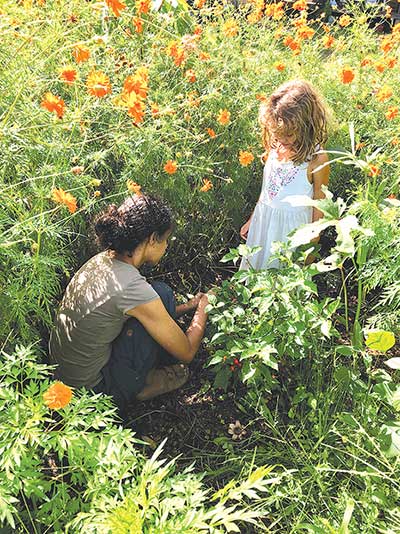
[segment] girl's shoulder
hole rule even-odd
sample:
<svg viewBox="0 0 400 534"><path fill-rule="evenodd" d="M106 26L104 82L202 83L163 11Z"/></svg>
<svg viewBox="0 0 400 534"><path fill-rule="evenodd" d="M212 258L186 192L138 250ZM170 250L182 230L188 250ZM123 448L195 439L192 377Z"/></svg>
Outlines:
<svg viewBox="0 0 400 534"><path fill-rule="evenodd" d="M309 167L308 166L309 170L313 170L320 166L325 164L329 162L329 158L327 153L325 152L319 152L315 154L311 158L308 163Z"/></svg>

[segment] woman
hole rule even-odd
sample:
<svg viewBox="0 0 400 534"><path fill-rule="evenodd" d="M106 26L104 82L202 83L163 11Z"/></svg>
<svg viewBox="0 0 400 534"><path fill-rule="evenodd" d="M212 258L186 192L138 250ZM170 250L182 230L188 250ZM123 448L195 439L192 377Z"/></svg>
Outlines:
<svg viewBox="0 0 400 534"><path fill-rule="evenodd" d="M57 366L56 377L71 386L88 388L111 395L122 412L131 399L146 400L175 389L184 384L188 378L187 364L194 358L203 336L207 317L205 310L208 300L206 295L200 294L183 305L176 307L172 290L165 284L159 282L150 285L138 270L145 262L155 266L164 255L173 226L171 210L160 200L150 195L135 195L126 199L120 207L112 205L95 221L95 230L99 243L105 251L91 258L75 275L68 285L56 318L55 326L50 339L50 358ZM190 325L185 334L174 320L176 316L195 309Z"/></svg>

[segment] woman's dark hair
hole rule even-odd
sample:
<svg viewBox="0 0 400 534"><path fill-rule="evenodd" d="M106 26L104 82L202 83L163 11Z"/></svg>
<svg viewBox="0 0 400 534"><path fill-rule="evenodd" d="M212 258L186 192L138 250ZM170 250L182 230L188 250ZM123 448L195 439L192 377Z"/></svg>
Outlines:
<svg viewBox="0 0 400 534"><path fill-rule="evenodd" d="M167 231L172 229L173 225L172 213L169 207L161 200L151 195L137 194L127 198L118 208L115 204L110 205L106 211L98 216L95 222L95 232L99 243L102 248L115 251L119 253L132 252L137 246L148 238L151 234L155 233L157 238L161 239Z"/></svg>

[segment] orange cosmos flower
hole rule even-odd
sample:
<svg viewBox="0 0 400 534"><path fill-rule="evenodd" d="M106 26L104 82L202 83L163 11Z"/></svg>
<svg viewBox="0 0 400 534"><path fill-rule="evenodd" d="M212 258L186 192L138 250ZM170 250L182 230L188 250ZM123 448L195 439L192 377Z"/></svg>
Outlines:
<svg viewBox="0 0 400 534"><path fill-rule="evenodd" d="M239 155L239 161L242 166L247 166L251 164L253 162L254 158L253 154L252 153L248 151L244 151L240 150Z"/></svg>
<svg viewBox="0 0 400 534"><path fill-rule="evenodd" d="M63 116L65 111L65 104L64 100L54 95L50 92L47 92L44 97L41 103L41 107L49 111L50 112L54 112L60 120Z"/></svg>
<svg viewBox="0 0 400 534"><path fill-rule="evenodd" d="M169 174L175 174L177 170L178 166L177 161L175 160L169 160L165 163L164 168L165 172L166 172Z"/></svg>
<svg viewBox="0 0 400 534"><path fill-rule="evenodd" d="M139 76L137 72L133 75L129 75L125 80L123 86L123 91L127 93L136 93L141 99L147 99L148 87L146 80L140 75Z"/></svg>
<svg viewBox="0 0 400 534"><path fill-rule="evenodd" d="M391 87L384 85L381 89L380 88L376 94L376 97L378 101L383 102L389 99L390 99L393 94Z"/></svg>
<svg viewBox="0 0 400 534"><path fill-rule="evenodd" d="M391 145L393 146L396 146L400 144L400 140L399 139L395 137L395 139L394 137L391 141Z"/></svg>
<svg viewBox="0 0 400 534"><path fill-rule="evenodd" d="M77 206L77 202L75 197L71 194L65 191L61 188L57 189L52 189L52 200L57 203L65 205L71 213L75 213Z"/></svg>
<svg viewBox="0 0 400 534"><path fill-rule="evenodd" d="M366 57L362 60L360 64L362 68L363 67L368 66L370 63L371 65L372 60L371 58L367 56L368 57Z"/></svg>
<svg viewBox="0 0 400 534"><path fill-rule="evenodd" d="M386 119L389 120L393 120L397 117L399 110L397 106L390 106L385 114Z"/></svg>
<svg viewBox="0 0 400 534"><path fill-rule="evenodd" d="M211 138L215 138L216 136L216 135L215 131L211 128L207 128L206 130L208 134Z"/></svg>
<svg viewBox="0 0 400 534"><path fill-rule="evenodd" d="M109 77L102 71L92 71L87 78L86 84L89 94L98 98L102 98L111 92L111 86Z"/></svg>
<svg viewBox="0 0 400 534"><path fill-rule="evenodd" d="M89 59L90 55L91 55L90 50L87 46L79 44L74 47L72 54L76 62L79 63L85 62Z"/></svg>
<svg viewBox="0 0 400 534"><path fill-rule="evenodd" d="M382 39L380 47L382 51L386 54L392 50L395 44L392 36L387 36Z"/></svg>
<svg viewBox="0 0 400 534"><path fill-rule="evenodd" d="M298 11L306 10L307 8L307 0L298 0L296 1L295 1L292 7L295 10L300 10Z"/></svg>
<svg viewBox="0 0 400 534"><path fill-rule="evenodd" d="M397 63L397 58L393 57L392 57L386 59L386 66L391 69L395 67Z"/></svg>
<svg viewBox="0 0 400 534"><path fill-rule="evenodd" d="M210 60L211 55L205 52L201 51L200 51L198 56L201 61L206 61Z"/></svg>
<svg viewBox="0 0 400 534"><path fill-rule="evenodd" d="M135 4L136 8L138 14L145 14L149 12L150 8L150 0L137 0Z"/></svg>
<svg viewBox="0 0 400 534"><path fill-rule="evenodd" d="M312 37L314 35L315 31L315 30L310 27L306 25L300 25L297 30L297 34L300 39L308 39Z"/></svg>
<svg viewBox="0 0 400 534"><path fill-rule="evenodd" d="M231 113L226 109L220 109L217 117L217 121L222 125L228 125L230 122Z"/></svg>
<svg viewBox="0 0 400 534"><path fill-rule="evenodd" d="M132 20L133 25L135 26L135 30L138 34L142 33L143 29L143 23L141 18L139 17L133 17Z"/></svg>
<svg viewBox="0 0 400 534"><path fill-rule="evenodd" d="M141 195L141 186L135 182L129 179L128 179L126 183L127 188L129 192L137 195Z"/></svg>
<svg viewBox="0 0 400 534"><path fill-rule="evenodd" d="M160 109L157 103L152 103L150 104L151 108L151 112L154 117L159 115Z"/></svg>
<svg viewBox="0 0 400 534"><path fill-rule="evenodd" d="M126 8L126 4L118 0L105 0L107 5L113 12L116 17L118 17L122 14L120 12Z"/></svg>
<svg viewBox="0 0 400 534"><path fill-rule="evenodd" d="M206 2L206 0L195 0L194 5L197 9L201 9L204 5Z"/></svg>
<svg viewBox="0 0 400 534"><path fill-rule="evenodd" d="M352 82L355 76L354 71L349 67L344 67L341 71L339 75L340 76L340 80L343 84L347 84Z"/></svg>
<svg viewBox="0 0 400 534"><path fill-rule="evenodd" d="M256 94L256 100L260 101L261 102L266 102L268 99L267 95L263 94Z"/></svg>
<svg viewBox="0 0 400 534"><path fill-rule="evenodd" d="M77 76L77 72L76 69L71 66L65 66L67 67L63 67L60 71L60 78L65 82L69 84L72 84L75 80Z"/></svg>
<svg viewBox="0 0 400 534"><path fill-rule="evenodd" d="M381 174L381 170L375 165L370 164L369 167L369 171L368 175L373 177L378 175Z"/></svg>
<svg viewBox="0 0 400 534"><path fill-rule="evenodd" d="M366 143L364 142L358 142L355 147L356 152L357 151L360 150L366 146Z"/></svg>
<svg viewBox="0 0 400 534"><path fill-rule="evenodd" d="M338 23L341 27L347 27L351 22L351 17L348 15L343 15L339 18Z"/></svg>
<svg viewBox="0 0 400 534"><path fill-rule="evenodd" d="M328 49L332 47L335 41L335 38L330 34L328 34L324 36L323 41L324 48L326 48Z"/></svg>
<svg viewBox="0 0 400 534"><path fill-rule="evenodd" d="M43 399L48 408L57 410L58 409L63 408L68 405L72 398L72 392L71 388L61 382L54 382L43 395Z"/></svg>
<svg viewBox="0 0 400 534"><path fill-rule="evenodd" d="M213 188L213 184L212 183L209 179L205 178L203 180L203 186L199 188L200 192L207 192Z"/></svg>
<svg viewBox="0 0 400 534"><path fill-rule="evenodd" d="M234 19L229 19L223 24L222 28L223 34L227 37L233 37L237 35L239 31L239 27L237 23Z"/></svg>
<svg viewBox="0 0 400 534"><path fill-rule="evenodd" d="M185 76L188 82L193 83L196 81L196 75L193 69L188 69L185 74Z"/></svg>
<svg viewBox="0 0 400 534"><path fill-rule="evenodd" d="M277 3L268 4L265 8L265 13L267 17L271 17L276 20L280 20L284 15L284 5L283 1L281 1Z"/></svg>
<svg viewBox="0 0 400 534"><path fill-rule="evenodd" d="M279 71L283 71L286 67L284 66L286 65L281 62L275 62L273 66L274 66L275 69Z"/></svg>
<svg viewBox="0 0 400 534"><path fill-rule="evenodd" d="M386 64L382 62L377 62L374 67L375 67L375 70L380 73L384 72L385 68L386 68Z"/></svg>

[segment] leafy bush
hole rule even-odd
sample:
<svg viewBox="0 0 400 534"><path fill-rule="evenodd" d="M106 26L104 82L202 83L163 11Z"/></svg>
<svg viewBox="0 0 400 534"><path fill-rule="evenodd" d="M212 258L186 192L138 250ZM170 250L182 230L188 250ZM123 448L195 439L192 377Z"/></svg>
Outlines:
<svg viewBox="0 0 400 534"><path fill-rule="evenodd" d="M241 532L237 524L243 522L256 524L260 515L250 509L249 502L267 489L269 468L262 467L248 473L248 478L233 482L213 496L203 485L201 475L194 474L192 468L174 474L175 461L161 460L162 444L147 461L138 445L142 442L133 437L132 432L117 425L116 410L108 398L83 392L72 391L58 382L59 391L50 383L51 368L38 363L31 348L19 347L14 355L2 354L1 372L2 382L0 401L0 427L2 438L0 449L0 523L5 532L50 531L54 533L75 532L110 533L206 533Z"/></svg>

